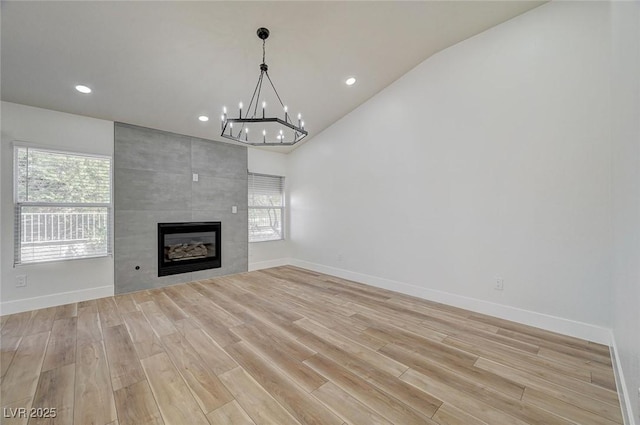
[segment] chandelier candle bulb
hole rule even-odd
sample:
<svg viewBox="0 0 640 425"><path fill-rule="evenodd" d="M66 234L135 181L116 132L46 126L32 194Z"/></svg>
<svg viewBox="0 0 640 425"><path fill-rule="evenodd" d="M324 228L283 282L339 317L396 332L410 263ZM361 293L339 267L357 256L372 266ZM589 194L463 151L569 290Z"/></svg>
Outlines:
<svg viewBox="0 0 640 425"><path fill-rule="evenodd" d="M239 104L239 117L242 118L242 112L243 104L241 101Z"/></svg>

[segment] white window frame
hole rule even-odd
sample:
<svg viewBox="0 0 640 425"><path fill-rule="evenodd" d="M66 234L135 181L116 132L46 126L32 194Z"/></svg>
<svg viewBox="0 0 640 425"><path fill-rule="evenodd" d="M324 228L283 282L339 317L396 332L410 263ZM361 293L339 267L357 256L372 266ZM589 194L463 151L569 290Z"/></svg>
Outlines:
<svg viewBox="0 0 640 425"><path fill-rule="evenodd" d="M282 191L281 195L282 197L282 206L253 206L248 203L248 213L253 209L258 210L280 210L281 224L281 237L277 239L259 240L251 240L251 236L252 234L250 228L248 231L248 239L249 243L259 243L281 241L285 240L286 219L285 215L286 211L285 179L285 176L274 175L261 173L257 173L249 171L248 174L248 187L252 175L265 177L269 177L281 179ZM248 215L248 221L249 219L249 214Z"/></svg>
<svg viewBox="0 0 640 425"><path fill-rule="evenodd" d="M112 156L84 152L77 150L53 148L32 143L15 141L12 143L13 155L13 183L14 223L14 267L26 266L47 263L109 257L113 256L113 196L114 192L113 183L113 160ZM109 203L57 203L22 201L18 201L18 175L19 171L18 162L18 149L24 148L47 152L54 154L71 155L103 159L108 160L110 165L109 188ZM37 207L39 206L62 207L85 207L89 208L94 207L107 208L107 213L106 230L107 246L106 253L102 254L87 256L58 258L38 261L29 261L23 262L21 259L21 216L23 207Z"/></svg>

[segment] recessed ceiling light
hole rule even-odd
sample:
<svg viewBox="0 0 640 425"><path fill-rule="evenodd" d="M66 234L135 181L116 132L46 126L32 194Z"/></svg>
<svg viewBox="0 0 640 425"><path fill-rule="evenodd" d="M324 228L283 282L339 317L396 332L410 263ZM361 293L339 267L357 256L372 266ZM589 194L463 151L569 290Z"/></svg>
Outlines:
<svg viewBox="0 0 640 425"><path fill-rule="evenodd" d="M75 88L78 92L85 94L88 94L92 92L91 88L88 87L84 85L76 85Z"/></svg>
<svg viewBox="0 0 640 425"><path fill-rule="evenodd" d="M207 122L209 119L209 117L204 115L202 115L197 118L202 122Z"/></svg>
<svg viewBox="0 0 640 425"><path fill-rule="evenodd" d="M349 77L345 82L348 86L353 86L351 85L355 84L356 80L354 77Z"/></svg>

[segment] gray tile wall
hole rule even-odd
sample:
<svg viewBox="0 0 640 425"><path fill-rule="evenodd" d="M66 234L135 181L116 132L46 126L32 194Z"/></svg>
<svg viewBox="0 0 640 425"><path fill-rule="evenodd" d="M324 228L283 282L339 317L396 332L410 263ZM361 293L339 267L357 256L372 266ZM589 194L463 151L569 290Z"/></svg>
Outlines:
<svg viewBox="0 0 640 425"><path fill-rule="evenodd" d="M115 293L123 293L247 271L248 267L247 202L247 149L243 147L119 123L115 123L114 170L114 216ZM161 277L157 276L157 222L182 222L186 221L222 221L222 268ZM192 182L192 173L199 174L199 182ZM234 205L238 207L237 215L231 212Z"/></svg>

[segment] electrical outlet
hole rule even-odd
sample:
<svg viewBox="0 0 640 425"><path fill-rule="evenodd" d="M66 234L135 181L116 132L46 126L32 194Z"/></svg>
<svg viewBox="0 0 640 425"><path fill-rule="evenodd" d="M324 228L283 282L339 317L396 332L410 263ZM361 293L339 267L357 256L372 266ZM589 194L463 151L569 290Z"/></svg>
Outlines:
<svg viewBox="0 0 640 425"><path fill-rule="evenodd" d="M27 283L27 276L25 275L16 275L15 280L15 286L18 287L26 287Z"/></svg>
<svg viewBox="0 0 640 425"><path fill-rule="evenodd" d="M503 291L504 289L504 279L500 278L496 278L494 289L498 291Z"/></svg>

